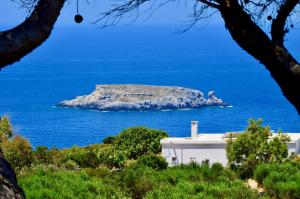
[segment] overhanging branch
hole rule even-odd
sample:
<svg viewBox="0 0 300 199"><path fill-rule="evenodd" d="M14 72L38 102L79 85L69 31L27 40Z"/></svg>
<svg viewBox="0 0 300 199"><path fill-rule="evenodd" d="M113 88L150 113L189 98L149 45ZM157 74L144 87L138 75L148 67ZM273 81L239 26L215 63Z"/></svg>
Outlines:
<svg viewBox="0 0 300 199"><path fill-rule="evenodd" d="M298 0L286 0L280 7L276 18L273 20L271 29L272 41L277 44L283 45L284 38L285 32L286 34L285 28L286 22L288 18L291 14L292 12L300 1Z"/></svg>
<svg viewBox="0 0 300 199"><path fill-rule="evenodd" d="M57 19L64 4L65 0L40 0L34 8L30 16L22 23L13 29L2 32L0 32L0 69L7 65L8 65L20 60L21 58L29 53L44 42L48 38Z"/></svg>

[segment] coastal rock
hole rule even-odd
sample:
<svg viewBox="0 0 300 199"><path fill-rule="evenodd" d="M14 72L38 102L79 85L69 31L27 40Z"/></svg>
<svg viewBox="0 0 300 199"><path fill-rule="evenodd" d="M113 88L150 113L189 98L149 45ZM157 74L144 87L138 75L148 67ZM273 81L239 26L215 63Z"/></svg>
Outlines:
<svg viewBox="0 0 300 199"><path fill-rule="evenodd" d="M57 104L61 107L79 108L103 111L145 111L156 110L177 109L198 108L208 106L225 106L229 105L221 99L216 97L215 91L210 91L208 94L208 99L206 99L201 91L187 88L171 86L158 86L142 85L123 84L119 85L97 85L95 90L89 95L79 96L71 100L65 100Z"/></svg>

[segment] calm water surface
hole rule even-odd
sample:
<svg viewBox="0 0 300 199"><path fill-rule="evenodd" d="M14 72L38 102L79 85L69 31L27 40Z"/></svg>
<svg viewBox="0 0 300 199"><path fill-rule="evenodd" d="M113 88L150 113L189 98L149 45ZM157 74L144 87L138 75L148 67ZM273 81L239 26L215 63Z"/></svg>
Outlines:
<svg viewBox="0 0 300 199"><path fill-rule="evenodd" d="M240 130L246 127L248 118L264 118L264 124L270 125L273 130L281 129L285 131L300 132L300 119L295 110L281 94L279 89L263 66L248 55L235 44L223 27L213 26L200 30L195 29L183 34L175 33L180 28L155 26L141 27L133 26L112 28L103 30L92 27L88 27L57 27L48 41L20 62L6 68L0 72L0 114L9 114L13 123L16 132L28 138L34 146L43 145L51 147L55 146L60 148L69 147L75 144L81 146L94 143L100 143L105 136L117 134L120 130L132 126L140 125L167 130L171 136L188 136L190 131L190 120L200 120L200 132L218 133L227 131ZM61 100L73 98L78 95L88 94L94 90L96 84L124 84L126 83L135 84L170 85L187 87L202 90L205 94L210 90L215 90L217 95L234 106L230 108L214 107L185 111L129 112L99 112L76 109L56 108L55 104ZM288 36L288 45L294 56L300 59L300 31Z"/></svg>

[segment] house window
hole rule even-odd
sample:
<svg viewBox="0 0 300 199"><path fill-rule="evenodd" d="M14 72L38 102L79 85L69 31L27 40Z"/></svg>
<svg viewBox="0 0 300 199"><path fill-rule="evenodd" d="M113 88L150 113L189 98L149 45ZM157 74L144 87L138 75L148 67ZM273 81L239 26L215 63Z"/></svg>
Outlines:
<svg viewBox="0 0 300 199"><path fill-rule="evenodd" d="M173 164L177 164L177 158L176 157L172 157L171 160L172 165Z"/></svg>

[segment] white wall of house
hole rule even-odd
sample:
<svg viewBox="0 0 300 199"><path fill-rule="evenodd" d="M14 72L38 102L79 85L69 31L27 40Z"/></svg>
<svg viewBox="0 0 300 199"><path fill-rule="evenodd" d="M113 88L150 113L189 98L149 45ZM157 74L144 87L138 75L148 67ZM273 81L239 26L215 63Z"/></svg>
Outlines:
<svg viewBox="0 0 300 199"><path fill-rule="evenodd" d="M187 164L193 161L200 163L203 161L207 160L211 163L219 162L226 167L227 162L226 153L226 140L224 140L224 134L206 134L202 133L198 134L198 121L191 121L191 137L183 138L172 138L172 137L161 139L162 155L166 160L168 162L169 166L173 166L181 164ZM300 154L300 133L288 133L288 136L290 136L291 140L288 144L289 154L293 153ZM274 136L277 134L273 134Z"/></svg>
<svg viewBox="0 0 300 199"><path fill-rule="evenodd" d="M226 166L227 161L226 158L225 144L162 144L162 155L166 160L169 164L169 166L173 166L181 164L187 164L193 161L200 163L208 159L211 163L215 162L219 162Z"/></svg>
<svg viewBox="0 0 300 199"><path fill-rule="evenodd" d="M217 162L222 164L222 165L226 166L227 162L226 153L226 143L204 143L198 142L200 143L183 143L179 144L171 143L162 143L162 155L166 160L170 166L175 166L181 164L187 164L193 161L200 163L208 159L211 164ZM288 144L290 155L292 152L295 153L300 154L300 150L296 148L296 142L300 147L300 140L297 142L295 141Z"/></svg>

